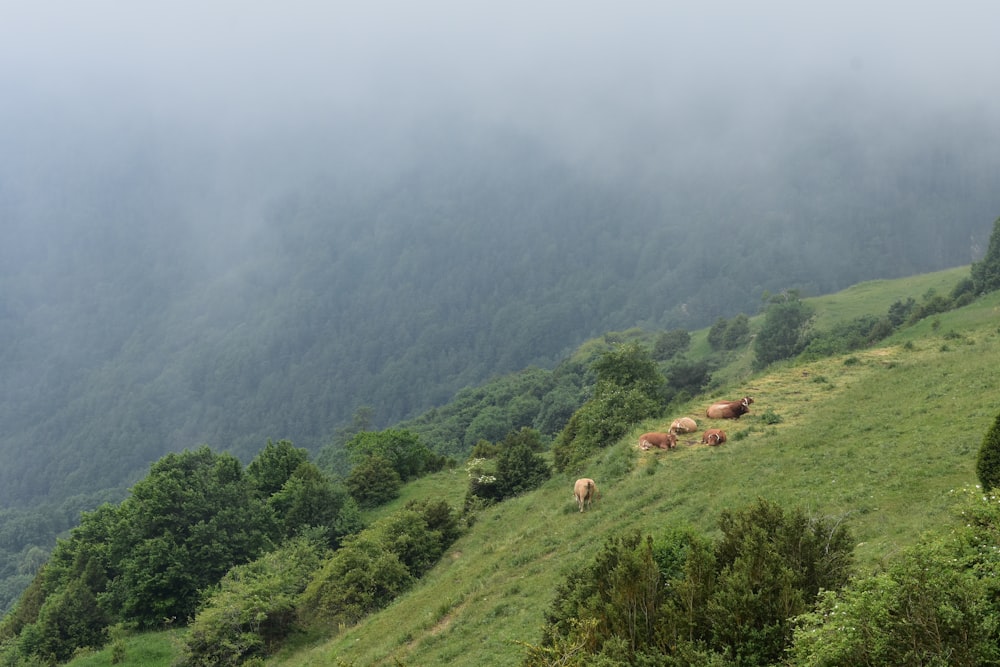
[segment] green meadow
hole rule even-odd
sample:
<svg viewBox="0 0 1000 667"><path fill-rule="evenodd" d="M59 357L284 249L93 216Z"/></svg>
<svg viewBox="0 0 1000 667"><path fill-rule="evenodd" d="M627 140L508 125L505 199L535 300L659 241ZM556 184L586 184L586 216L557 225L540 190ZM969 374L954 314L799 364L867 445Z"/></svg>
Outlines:
<svg viewBox="0 0 1000 667"><path fill-rule="evenodd" d="M388 607L353 627L331 628L328 636L297 638L265 664L284 667L389 665L469 667L519 665L525 654L523 643L538 643L546 610L566 572L592 559L609 536L630 530L653 535L671 526L690 525L712 534L721 510L743 506L760 498L846 522L854 536L858 571L870 571L924 534L948 531L953 524L951 491L976 483L975 458L984 434L1000 410L1000 292L961 308L927 318L869 349L807 363L785 362L757 374L750 370L749 355L735 355L730 365L716 373L712 389L654 420L637 424L622 441L613 442L573 474L558 474L537 490L480 512L473 525L420 582ZM965 268L910 278L861 284L838 294L807 300L816 307L818 328L866 314L882 315L894 301L912 297L919 301L930 289L945 294L969 271ZM677 450L640 452L635 439L646 430L663 430L680 415L696 417L700 428L723 427L730 441L716 448L699 444L700 434L681 435ZM462 504L468 481L462 466L411 482L400 499L380 510L387 513L414 498L443 497L456 506ZM124 664L169 665L180 655L175 631L124 638ZM703 412L711 401L743 397L754 396L751 413L738 421L707 420ZM578 475L596 479L601 495L590 510L580 514L572 497L572 484ZM74 660L73 667L111 665L111 648ZM703 331L692 334L691 358L706 344ZM159 658L152 657L156 647L174 648Z"/></svg>

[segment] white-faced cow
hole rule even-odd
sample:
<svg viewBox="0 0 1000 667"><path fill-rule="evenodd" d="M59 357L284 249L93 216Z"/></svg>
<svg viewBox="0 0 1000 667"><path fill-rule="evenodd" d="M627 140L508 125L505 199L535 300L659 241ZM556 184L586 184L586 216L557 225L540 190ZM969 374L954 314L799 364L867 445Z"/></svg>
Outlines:
<svg viewBox="0 0 1000 667"><path fill-rule="evenodd" d="M661 449L672 449L676 448L677 440L676 435L672 432L665 433L655 432L642 434L639 438L639 447L643 450L648 450L654 447Z"/></svg>
<svg viewBox="0 0 1000 667"><path fill-rule="evenodd" d="M574 496L578 504L580 512L584 512L585 507L589 507L592 501L598 493L596 485L593 479L585 478L581 478L576 481L574 487Z"/></svg>
<svg viewBox="0 0 1000 667"><path fill-rule="evenodd" d="M669 429L672 433L679 434L691 433L697 430L697 424L695 420L689 417L683 417L673 421Z"/></svg>
<svg viewBox="0 0 1000 667"><path fill-rule="evenodd" d="M706 417L714 419L738 419L744 414L749 413L749 407L754 401L753 397L747 396L738 401L723 401L712 404L707 410Z"/></svg>
<svg viewBox="0 0 1000 667"><path fill-rule="evenodd" d="M701 442L712 446L718 445L726 442L726 435L724 431L720 429L708 429L703 434Z"/></svg>

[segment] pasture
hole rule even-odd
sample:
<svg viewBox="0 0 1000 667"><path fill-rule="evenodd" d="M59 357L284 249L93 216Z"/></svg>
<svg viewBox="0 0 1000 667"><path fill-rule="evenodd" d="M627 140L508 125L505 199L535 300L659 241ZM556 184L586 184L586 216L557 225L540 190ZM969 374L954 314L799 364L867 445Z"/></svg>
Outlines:
<svg viewBox="0 0 1000 667"><path fill-rule="evenodd" d="M739 354L709 393L636 426L619 442L611 443L583 467L554 477L537 490L480 512L473 526L413 589L356 627L331 628L332 638L300 638L266 663L280 667L406 665L515 666L524 658L523 642L538 643L546 609L567 571L592 559L609 535L635 530L652 535L676 525L690 525L714 535L720 511L749 504L758 497L847 522L856 540L857 569L867 572L927 532L947 531L952 523L950 491L975 483L975 458L983 436L1000 409L1000 295L994 294L962 309L934 316L896 334L875 348L804 364L782 363L761 374L752 374ZM928 280L945 293L961 274L952 270L950 284L939 275L859 287L870 310L857 310L843 294L829 297L849 318L865 312L880 314L896 299L924 294ZM388 512L412 498L444 497L455 506L461 504L468 483L463 468L431 475L405 487L404 496L379 512ZM639 434L667 430L674 418L695 416L699 430L679 436L676 450L639 450ZM704 415L709 401L754 396L754 405L740 420L708 420ZM585 513L579 513L572 486L579 476L595 479L602 495ZM698 443L705 428L724 428L729 441L713 448Z"/></svg>

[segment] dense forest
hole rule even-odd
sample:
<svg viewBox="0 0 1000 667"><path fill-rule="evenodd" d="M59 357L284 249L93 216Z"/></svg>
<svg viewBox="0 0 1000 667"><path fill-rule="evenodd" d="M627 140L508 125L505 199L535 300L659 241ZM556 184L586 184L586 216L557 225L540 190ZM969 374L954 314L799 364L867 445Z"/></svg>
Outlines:
<svg viewBox="0 0 1000 667"><path fill-rule="evenodd" d="M792 377L801 385L770 392L772 405L740 422L726 420L739 470L760 445L780 450L777 427L797 413L782 393L808 404L833 400L834 383L851 386L840 374L863 363L860 354L880 360L864 373L921 395L942 370L970 396L963 372L998 344L991 317L1000 285L1000 219L996 220L985 260L924 281L947 286L885 304L905 283L882 289L880 308L856 298L851 313L816 323L816 305L790 293L771 296L760 317L719 318L694 347L687 331L609 333L580 347L553 371L535 369L499 378L398 428L371 431L366 410L360 410L314 464L308 451L285 440L267 443L245 467L233 456L205 446L163 456L123 500L88 512L38 569L16 607L0 621L0 659L6 664L54 664L108 644L113 664L127 659L126 638L182 626L172 665L261 664L287 646L334 638L406 595L460 537L500 530L491 508L541 489L551 505L552 485L596 466L607 481L658 495L675 489L652 482L659 466L681 469L705 458L695 451L641 454L626 435L644 421L670 414L710 384L709 370L738 375L756 386L752 368ZM853 525L865 523L860 515L819 516L764 500L721 512L717 535L706 534L659 509L656 536L620 530L613 507L628 500L623 493L607 507L611 531L594 548L571 569L546 567L559 582L549 592L541 643L518 640L524 665L579 664L698 664L711 665L840 664L875 656L874 664L904 664L947 656L951 664L981 664L996 657L995 584L996 499L968 486L950 501L965 528L931 527L915 547L887 554L873 574L855 568ZM883 427L910 429L894 449L911 458L909 440L956 403L953 385L929 400L917 425L884 421ZM1000 465L999 416L979 449L976 471L985 490L995 485ZM466 474L438 476L422 498L396 504L403 487L453 465L464 460ZM553 418L549 395L576 394L567 420ZM863 434L836 447L853 460L870 448ZM811 441L797 441L794 455L831 446L820 432ZM975 448L957 448L925 465L940 469ZM884 397L868 406L881 420L899 407ZM456 442L450 461L425 443ZM526 532L549 534L556 528L538 517ZM776 473L799 484L816 484L812 474ZM465 483L464 505L454 506L452 486ZM820 463L823 477L843 471L833 460ZM827 375L810 379L812 361L824 361ZM330 464L343 452L348 463L340 476ZM840 632L844 621L866 628L864 634ZM439 611L457 603L450 593L437 601ZM895 351L874 349L896 333ZM566 529L580 531L574 503ZM552 536L529 548L553 549ZM953 356L942 340L967 349Z"/></svg>
<svg viewBox="0 0 1000 667"><path fill-rule="evenodd" d="M710 151L669 154L675 130L653 124L645 129L663 153L637 159L627 167L568 161L565 152L521 130L452 119L428 123L408 139L406 155L393 154L402 137L360 146L338 127L296 129L296 136L232 147L199 135L197 129L97 122L83 135L39 118L46 135L15 115L0 163L0 224L9 242L0 247L0 503L0 548L7 554L10 595L22 587L60 532L76 524L80 512L119 498L164 454L207 443L247 461L268 439L288 439L315 453L331 443L361 407L370 409L370 426L382 427L415 417L488 379L525 368L554 369L577 344L604 331L695 329L722 317L759 312L766 294L792 289L803 295L826 293L856 282L962 265L982 254L996 208L1000 163L993 120L971 112L959 115L858 118L837 104L834 92L817 93L781 118L782 141L745 147L748 152L720 159ZM581 397L579 379L568 383L549 416L557 424ZM430 448L452 454L455 443L431 441Z"/></svg>
<svg viewBox="0 0 1000 667"><path fill-rule="evenodd" d="M429 128L425 159L387 173L352 172L348 163L319 166L237 205L241 191L262 185L251 180L235 191L204 191L212 181L192 137L135 136L122 146L72 146L104 157L94 165L38 173L24 165L35 146L6 154L0 201L5 236L0 303L3 383L0 500L9 507L65 498L130 483L160 454L207 442L247 458L268 438L287 437L315 451L360 406L371 406L376 425L387 425L448 401L461 388L531 365L550 367L585 338L633 326L693 329L738 312L756 313L763 293L793 288L806 295L826 293L867 278L895 277L969 263L981 251L992 219L1000 170L985 118L926 119L914 129L920 144L871 144L883 126L855 128L830 115L825 125L796 128L794 120L817 113L810 107L791 115L785 138L756 170L736 159L720 169L691 156L635 174L602 174L568 163L523 135L466 127L460 140L437 146ZM230 203L236 220L205 220Z"/></svg>

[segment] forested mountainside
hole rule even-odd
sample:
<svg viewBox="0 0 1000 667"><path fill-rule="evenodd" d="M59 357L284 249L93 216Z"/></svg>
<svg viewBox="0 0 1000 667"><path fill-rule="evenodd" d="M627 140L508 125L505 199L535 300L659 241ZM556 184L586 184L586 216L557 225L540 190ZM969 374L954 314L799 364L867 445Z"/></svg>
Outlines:
<svg viewBox="0 0 1000 667"><path fill-rule="evenodd" d="M0 652L10 665L36 658L49 661L206 665L253 660L291 666L317 663L399 664L551 664L555 655L582 666L599 654L619 665L675 659L678 664L771 665L794 649L788 664L855 664L857 657L816 660L816 653L878 655L877 664L911 665L919 655L972 666L997 653L994 592L997 498L971 485L977 474L984 486L1000 471L1000 422L980 397L996 388L996 377L975 372L1000 344L994 318L1000 286L1000 224L997 220L986 263L894 281L872 281L834 295L804 301L776 294L760 317L729 320L724 329L741 328L753 342L730 346L719 325L684 336L620 331L586 343L567 361L593 374L594 390L547 451L531 427L477 444L462 467L433 472L440 463L418 438L399 429L360 433L346 445L356 465L344 487L323 474L304 451L285 441L265 446L245 468L233 457L204 447L163 457L123 502L86 514L0 625ZM553 391L543 371L497 381L413 425L450 431L477 399L485 413L493 396L507 409ZM682 414L696 416L701 428L719 426L731 435L723 446L698 445L698 432L679 435L676 449L641 451L635 437ZM709 391L677 390L675 369L688 361L707 362L715 370ZM749 391L757 398L740 421L705 418L707 403ZM595 476L603 494L580 510L568 493L579 475ZM832 605L870 632L845 633ZM780 364L763 362L794 337Z"/></svg>
<svg viewBox="0 0 1000 667"><path fill-rule="evenodd" d="M85 135L30 132L8 140L0 162L0 224L8 241L0 249L0 421L0 502L16 506L122 487L165 452L207 443L246 458L268 438L287 438L316 451L358 406L371 406L375 425L387 425L443 403L461 388L531 365L549 367L588 336L634 326L696 328L720 316L757 312L764 292L794 288L806 295L825 293L861 280L905 275L969 263L985 242L999 204L1000 156L994 120L977 116L856 119L828 94L781 117L782 140L723 157L695 151L670 156L671 127L648 126L649 140L663 155L637 154L628 166L570 162L564 153L523 131L454 120L424 126L401 155L389 155L392 137L370 147L350 143L343 127L313 128L317 136L276 137L236 149L186 128L158 129L138 123L119 129L95 121Z"/></svg>

